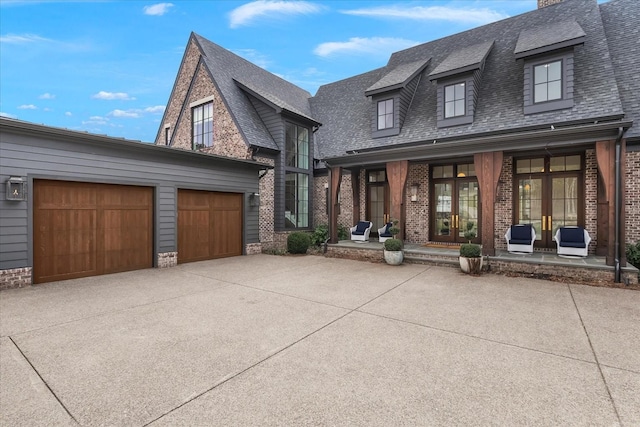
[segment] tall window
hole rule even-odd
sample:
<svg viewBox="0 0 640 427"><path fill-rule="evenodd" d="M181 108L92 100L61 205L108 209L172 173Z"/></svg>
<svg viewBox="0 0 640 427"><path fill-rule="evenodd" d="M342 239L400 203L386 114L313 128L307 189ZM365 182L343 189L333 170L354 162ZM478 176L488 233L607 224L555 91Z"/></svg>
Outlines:
<svg viewBox="0 0 640 427"><path fill-rule="evenodd" d="M534 66L534 103L547 102L547 101L558 100L562 98L562 60L552 62Z"/></svg>
<svg viewBox="0 0 640 427"><path fill-rule="evenodd" d="M451 118L465 115L465 82L455 84L446 86L444 87L444 118Z"/></svg>
<svg viewBox="0 0 640 427"><path fill-rule="evenodd" d="M167 125L164 129L164 145L169 146L170 142L170 127L168 126Z"/></svg>
<svg viewBox="0 0 640 427"><path fill-rule="evenodd" d="M285 228L305 228L309 227L309 159L310 153L309 130L308 128L291 123L286 123L285 146Z"/></svg>
<svg viewBox="0 0 640 427"><path fill-rule="evenodd" d="M381 130L395 127L394 126L394 106L393 99L387 99L389 100L379 101L377 105L377 129Z"/></svg>
<svg viewBox="0 0 640 427"><path fill-rule="evenodd" d="M193 145L193 149L196 150L213 146L213 102L207 102L209 103L202 104L192 108L192 117L193 131L192 135Z"/></svg>

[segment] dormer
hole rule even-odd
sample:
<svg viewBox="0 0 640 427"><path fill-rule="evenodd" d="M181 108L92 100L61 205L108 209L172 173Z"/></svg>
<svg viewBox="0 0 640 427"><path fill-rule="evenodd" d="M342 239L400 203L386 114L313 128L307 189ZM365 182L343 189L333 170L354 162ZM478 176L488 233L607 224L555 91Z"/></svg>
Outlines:
<svg viewBox="0 0 640 427"><path fill-rule="evenodd" d="M365 95L371 97L373 106L372 111L372 137L375 138L391 136L399 134L412 99L418 85L420 75L430 62L430 58L399 65L394 68L366 90Z"/></svg>
<svg viewBox="0 0 640 427"><path fill-rule="evenodd" d="M486 59L494 45L494 41L492 40L463 48L453 52L429 74L430 81L435 81L437 85L437 106L436 110L438 127L447 127L473 123L477 99L477 95Z"/></svg>
<svg viewBox="0 0 640 427"><path fill-rule="evenodd" d="M520 33L514 53L516 60L524 59L524 115L569 108L573 107L574 68L574 47L583 44L586 34L577 22L573 21L555 23L525 30Z"/></svg>

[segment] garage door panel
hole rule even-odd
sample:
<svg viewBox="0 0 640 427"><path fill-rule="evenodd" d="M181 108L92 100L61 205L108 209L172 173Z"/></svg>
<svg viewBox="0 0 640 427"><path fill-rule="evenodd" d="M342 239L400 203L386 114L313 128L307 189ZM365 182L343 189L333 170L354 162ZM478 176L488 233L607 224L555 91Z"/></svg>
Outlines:
<svg viewBox="0 0 640 427"><path fill-rule="evenodd" d="M152 208L153 192L151 188L100 184L42 181L37 180L34 187L34 282L37 283L152 267L153 263L152 237L153 224ZM138 207L134 209L105 209L104 200L123 202L121 197L115 195L119 192L127 197L130 193L135 195ZM79 209L73 207L74 202L80 205ZM58 205L55 198L59 198Z"/></svg>
<svg viewBox="0 0 640 427"><path fill-rule="evenodd" d="M230 193L222 193L187 190L180 190L178 196L178 262L183 263L223 257L242 255L242 194Z"/></svg>

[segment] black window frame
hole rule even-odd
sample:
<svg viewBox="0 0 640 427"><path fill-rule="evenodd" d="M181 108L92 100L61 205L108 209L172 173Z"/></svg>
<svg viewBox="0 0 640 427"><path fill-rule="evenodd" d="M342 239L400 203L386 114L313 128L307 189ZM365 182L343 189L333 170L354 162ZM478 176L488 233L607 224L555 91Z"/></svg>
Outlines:
<svg viewBox="0 0 640 427"><path fill-rule="evenodd" d="M545 103L553 102L558 101L563 99L563 89L565 84L565 80L563 77L564 61L561 59L556 59L536 64L532 64L532 85L533 89L532 91L533 105L539 105ZM538 82L536 79L536 69L540 67L547 67L558 62L560 65L560 96L557 98L549 99L548 95L549 91L549 84L559 80L549 80L547 71L547 77L546 81L542 82ZM536 87L543 84L547 85L547 96L545 100L539 101L536 100Z"/></svg>
<svg viewBox="0 0 640 427"><path fill-rule="evenodd" d="M191 107L191 133L192 147L193 151L208 148L214 147L214 115L213 100L210 100ZM210 131L205 132L205 125L208 121L205 116L205 107L210 106L210 120L211 124ZM200 125L202 126L201 133L197 134L197 136L202 138L203 143L200 144L196 142L196 126ZM200 120L196 123L195 112L200 109L202 109L202 120ZM210 139L205 137L210 134Z"/></svg>
<svg viewBox="0 0 640 427"><path fill-rule="evenodd" d="M311 229L312 219L312 199L311 201L313 163L311 155L312 147L312 135L311 128L302 124L290 121L285 121L285 138L283 186L283 196L282 200L283 204L282 219L285 230L307 230ZM300 167L299 146L295 144L295 152L290 154L289 150L290 146L288 133L290 129L295 129L295 135L294 140L298 142L298 136L301 128L306 130L307 140L306 167ZM302 226L299 220L300 210L299 176L301 175L306 177L306 212L302 212L305 216L306 220L306 224ZM288 177L295 174L295 179L296 187L293 194L293 209L286 210L289 203L290 191ZM291 219L285 216L288 211L295 212L296 223L291 226Z"/></svg>
<svg viewBox="0 0 640 427"><path fill-rule="evenodd" d="M465 80L459 81L443 85L443 98L442 119L444 120L453 119L466 116L467 110L467 85ZM458 85L463 85L463 98L456 98L456 86L460 86ZM453 100L447 100L447 88L453 87L454 92L454 96ZM450 116L447 116L447 107L446 109L448 103L453 103L454 109L454 114ZM456 103L461 100L463 101L463 106L461 114L456 114Z"/></svg>
<svg viewBox="0 0 640 427"><path fill-rule="evenodd" d="M563 51L539 55L529 58L524 58L523 99L523 111L525 115L547 112L571 108L574 106L574 54L573 49L568 49ZM535 94L535 67L553 63L561 60L561 98L545 101L534 102Z"/></svg>
<svg viewBox="0 0 640 427"><path fill-rule="evenodd" d="M376 129L379 131L384 131L389 129L393 129L395 126L395 99L392 97L377 101L376 106L376 115L377 119L376 124ZM385 103L385 112L382 116L380 113L380 105ZM380 121L381 116L385 117L384 124L385 122L385 127L380 128ZM387 122L387 118L389 115L391 118L391 126L386 126ZM388 112L386 104L390 102L391 104L391 113Z"/></svg>

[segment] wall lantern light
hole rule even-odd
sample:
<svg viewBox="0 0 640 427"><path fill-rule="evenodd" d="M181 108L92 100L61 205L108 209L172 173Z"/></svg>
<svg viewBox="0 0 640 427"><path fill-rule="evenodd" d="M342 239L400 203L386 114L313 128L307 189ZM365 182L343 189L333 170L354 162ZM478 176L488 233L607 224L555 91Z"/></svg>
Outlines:
<svg viewBox="0 0 640 427"><path fill-rule="evenodd" d="M411 201L414 202L418 201L418 192L419 184L417 183L415 183L411 185L410 190L411 197Z"/></svg>
<svg viewBox="0 0 640 427"><path fill-rule="evenodd" d="M21 177L10 177L6 182L6 200L17 201L22 201L26 200L26 181Z"/></svg>
<svg viewBox="0 0 640 427"><path fill-rule="evenodd" d="M250 194L249 197L250 206L255 207L260 205L260 197L259 193L255 192L254 192Z"/></svg>

